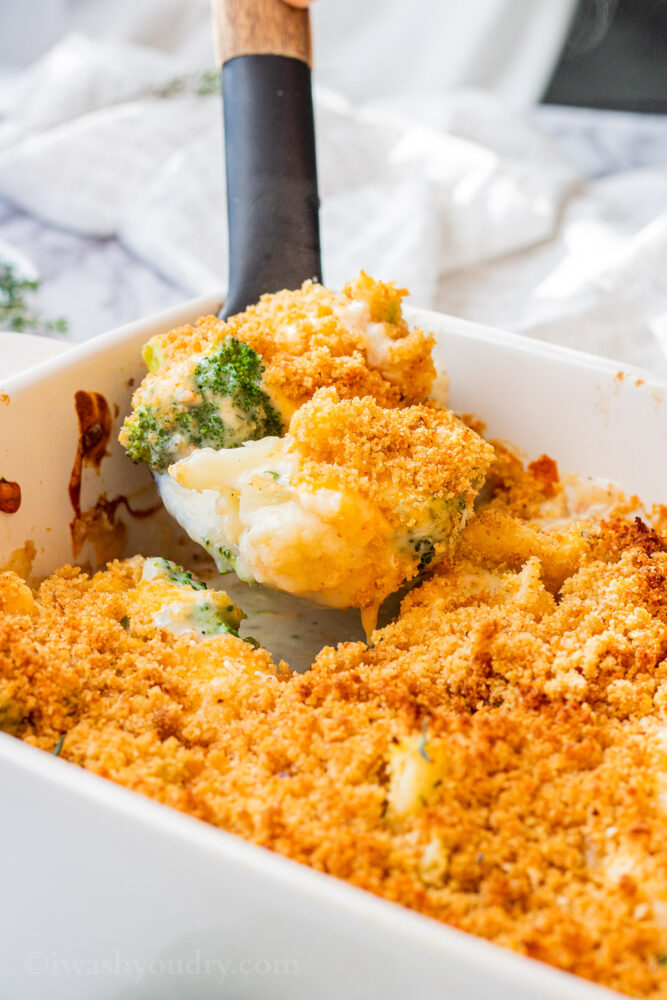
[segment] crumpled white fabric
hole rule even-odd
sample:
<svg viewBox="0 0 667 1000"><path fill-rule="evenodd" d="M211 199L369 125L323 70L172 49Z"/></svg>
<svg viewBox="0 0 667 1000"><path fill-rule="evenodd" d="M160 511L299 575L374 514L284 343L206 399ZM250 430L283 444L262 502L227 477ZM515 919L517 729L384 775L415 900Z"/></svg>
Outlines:
<svg viewBox="0 0 667 1000"><path fill-rule="evenodd" d="M662 263L667 242L667 171L637 171L587 183L527 121L486 93L466 92L430 100L384 101L357 107L333 94L317 90L316 103L324 277L335 288L362 269L410 289L415 303L667 372L667 281ZM88 235L117 237L126 247L188 293L203 293L224 286L228 266L220 96L198 94L202 80L178 57L123 41L101 42L79 35L67 37L0 95L0 193L43 220Z"/></svg>

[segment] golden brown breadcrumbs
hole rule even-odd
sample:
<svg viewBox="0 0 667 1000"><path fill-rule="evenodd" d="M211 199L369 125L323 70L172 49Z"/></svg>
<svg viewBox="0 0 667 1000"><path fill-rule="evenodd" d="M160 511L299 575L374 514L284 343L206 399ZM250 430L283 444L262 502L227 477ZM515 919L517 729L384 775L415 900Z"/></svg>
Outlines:
<svg viewBox="0 0 667 1000"><path fill-rule="evenodd" d="M391 523L406 519L397 509L398 503L408 503L416 509L429 499L460 499L463 506L473 502L484 480L484 475L494 456L494 449L448 410L422 405L393 409L383 408L369 398L340 400L335 389L320 389L309 403L300 408L292 418L289 431L300 457L300 479L321 485L328 469L337 483L371 498Z"/></svg>
<svg viewBox="0 0 667 1000"><path fill-rule="evenodd" d="M159 371L147 375L134 394L133 405L150 402L161 381L170 378L173 367L196 355L210 351L229 335L247 343L262 356L265 366L263 383L282 411L289 413L310 398L319 387L333 386L343 398L371 396L383 406L397 406L421 402L428 397L435 375L432 357L433 337L417 329L409 329L401 314L401 299L407 293L390 283L376 282L363 272L357 280L346 285L341 293L335 293L311 281L305 282L301 289L262 296L258 304L224 322L213 315L202 317L195 323L152 338L150 344L162 359ZM362 329L352 324L344 310L354 303L362 309L359 318L380 324L389 344L386 358L371 359Z"/></svg>
<svg viewBox="0 0 667 1000"><path fill-rule="evenodd" d="M550 531L538 518L563 499L556 469L547 459L525 470L499 455L485 512L466 529L461 556L406 596L399 619L375 634L372 648L357 642L323 650L305 676L275 668L267 654L229 636L199 641L151 626L136 610L141 559L115 564L92 578L68 567L48 579L31 599L12 573L0 578L6 598L0 625L0 725L49 752L64 733L61 757L255 842L447 923L632 995L667 998L667 728L667 549L662 537L638 521L614 519L553 528L566 542L564 555L544 541L537 557L530 547ZM488 518L502 519L504 527L496 549Z"/></svg>

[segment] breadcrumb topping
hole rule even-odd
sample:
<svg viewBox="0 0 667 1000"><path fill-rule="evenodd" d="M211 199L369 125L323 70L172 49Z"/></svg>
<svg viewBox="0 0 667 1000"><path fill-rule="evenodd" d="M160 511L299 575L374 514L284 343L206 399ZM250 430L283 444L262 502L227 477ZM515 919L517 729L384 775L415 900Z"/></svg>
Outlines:
<svg viewBox="0 0 667 1000"><path fill-rule="evenodd" d="M200 318L195 325L181 327L153 338L149 343L154 356L160 357L160 370L148 374L133 396L133 407L152 401L165 381L171 380L180 366L194 356L208 353L230 335L246 343L260 354L266 367L262 381L278 407L289 415L323 386L334 386L341 397L373 396L382 406L396 406L422 402L429 394L436 373L431 357L433 337L418 329L410 331L401 315L401 299L406 293L389 283L376 282L363 273L357 281L347 284L342 293L335 293L309 280L300 289L263 296L258 304L224 322L213 315ZM372 358L365 330L368 323L374 324L375 331L387 344L382 358ZM363 308L351 317L345 311L355 303Z"/></svg>
<svg viewBox="0 0 667 1000"><path fill-rule="evenodd" d="M309 672L298 676L235 637L188 638L151 625L151 592L141 580L141 558L115 563L91 578L69 566L45 581L32 597L12 572L0 576L5 611L0 622L0 727L50 752L61 742L61 757L252 841L444 922L634 996L667 997L667 547L662 536L638 520L579 521L567 530L588 536L557 560L550 547L531 555L524 531L538 532L539 515L564 492L552 465L544 462L496 475L483 513L465 528L461 553L406 596L397 621L374 633L372 645L348 643L322 650ZM479 522L502 516L516 531L483 534Z"/></svg>
<svg viewBox="0 0 667 1000"><path fill-rule="evenodd" d="M220 591L204 599L185 573L148 578L142 557L113 563L92 577L67 565L33 591L11 570L0 574L0 729L80 766L246 839L456 927L633 996L667 999L667 553L665 508L656 509L653 529L634 515L638 500L622 497L608 484L589 484L585 493L561 478L555 462L545 454L525 467L508 447L479 438L483 425L425 403L432 383L431 338L407 329L401 315L402 291L362 275L339 296L307 281L301 291L275 294L225 323L211 316L151 341L161 366L135 394L135 405L188 360L232 335L259 351L266 365L263 382L292 418L289 431L303 483L358 493L376 505L391 530L404 529L413 571L434 570L405 596L396 620L373 634L370 641L323 649L304 676L223 629L241 617ZM453 503L450 559L437 564L438 544L424 548L424 503ZM407 577L400 555L385 567L386 545L372 561L380 585ZM358 602L367 608L377 595L368 591Z"/></svg>
<svg viewBox="0 0 667 1000"><path fill-rule="evenodd" d="M289 430L301 459L301 475L304 481L320 484L327 469L336 481L373 499L391 523L398 520L401 500L413 505L423 505L424 499L446 499L463 498L465 503L473 500L482 484L486 470L494 456L493 448L447 410L421 405L391 410L381 407L371 399L340 400L335 389L320 389L310 403L299 409L292 419Z"/></svg>

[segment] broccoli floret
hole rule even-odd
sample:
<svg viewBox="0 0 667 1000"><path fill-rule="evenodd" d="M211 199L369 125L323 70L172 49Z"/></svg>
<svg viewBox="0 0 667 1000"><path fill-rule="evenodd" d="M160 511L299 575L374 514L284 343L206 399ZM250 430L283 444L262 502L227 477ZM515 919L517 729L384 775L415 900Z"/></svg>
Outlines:
<svg viewBox="0 0 667 1000"><path fill-rule="evenodd" d="M124 446L129 457L136 463L144 462L154 469L163 471L171 461L172 450L171 445L173 434L163 426L159 424L152 410L148 406L140 405L126 420L124 426Z"/></svg>
<svg viewBox="0 0 667 1000"><path fill-rule="evenodd" d="M225 396L234 396L238 393L242 393L239 403L243 408L253 410L268 397L258 388L264 369L264 365L259 354L244 342L229 336L222 343L216 352L203 358L195 367L195 385L201 394L213 393Z"/></svg>
<svg viewBox="0 0 667 1000"><path fill-rule="evenodd" d="M161 557L146 558L142 570L142 581L165 580L171 583L200 592L194 600L187 599L186 603L174 605L179 609L179 620L185 619L194 630L205 636L212 636L226 633L238 637L238 630L241 622L246 616L223 591L210 591L205 582L175 563Z"/></svg>
<svg viewBox="0 0 667 1000"><path fill-rule="evenodd" d="M414 542L414 551L419 560L418 571L424 570L432 561L435 555L435 545L432 539L428 538L420 538Z"/></svg>
<svg viewBox="0 0 667 1000"><path fill-rule="evenodd" d="M261 384L264 366L260 355L244 342L228 335L214 351L198 360L179 395L185 402L173 398L174 387L167 374L165 381L165 397L139 405L126 420L121 437L130 458L135 462L144 462L157 471L164 471L168 465L189 453L194 447L219 449L236 447L247 441L281 433L283 429L281 418Z"/></svg>

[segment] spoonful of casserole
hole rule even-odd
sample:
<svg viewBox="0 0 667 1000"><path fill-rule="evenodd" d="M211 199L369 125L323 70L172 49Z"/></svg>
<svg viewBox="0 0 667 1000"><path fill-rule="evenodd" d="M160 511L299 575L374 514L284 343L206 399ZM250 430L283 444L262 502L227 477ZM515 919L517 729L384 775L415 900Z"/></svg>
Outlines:
<svg viewBox="0 0 667 1000"><path fill-rule="evenodd" d="M119 435L131 458L151 465L165 506L191 537L208 551L220 572L235 571L244 581L260 583L335 608L360 607L367 630L372 630L380 603L401 585L450 555L469 516L494 452L490 445L429 396L433 385L432 340L421 331L409 329L402 316L401 297L406 293L362 275L338 294L308 281L300 291L263 296L259 304L225 322L212 317L152 339L143 350L150 371L133 396L133 410Z"/></svg>

